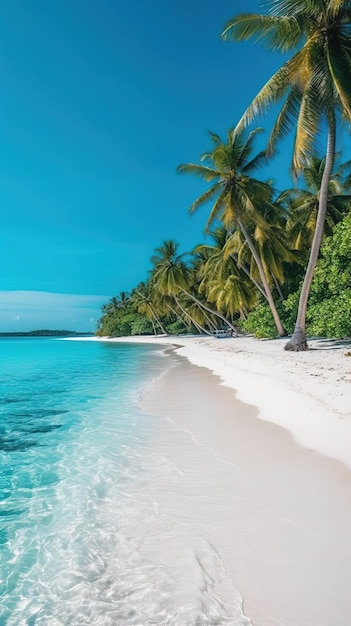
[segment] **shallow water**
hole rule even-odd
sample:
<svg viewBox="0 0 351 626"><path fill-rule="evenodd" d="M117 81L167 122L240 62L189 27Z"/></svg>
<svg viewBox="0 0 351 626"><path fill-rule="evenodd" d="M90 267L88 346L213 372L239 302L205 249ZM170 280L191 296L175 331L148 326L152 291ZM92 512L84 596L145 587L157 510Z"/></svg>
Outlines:
<svg viewBox="0 0 351 626"><path fill-rule="evenodd" d="M52 339L0 339L0 450L1 454L0 493L0 624L10 626L147 625L194 626L227 624L243 626L250 623L241 613L241 599L228 577L216 548L196 527L176 520L164 510L153 486L161 483L171 490L180 470L154 445L161 431L171 445L174 430L166 420L152 416L139 408L141 390L175 362L174 356L149 345L107 344L85 341L63 341Z"/></svg>

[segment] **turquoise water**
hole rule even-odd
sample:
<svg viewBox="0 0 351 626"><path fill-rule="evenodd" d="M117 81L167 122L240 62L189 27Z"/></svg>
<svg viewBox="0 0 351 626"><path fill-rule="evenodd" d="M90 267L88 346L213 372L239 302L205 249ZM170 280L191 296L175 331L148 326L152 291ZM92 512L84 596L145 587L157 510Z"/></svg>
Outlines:
<svg viewBox="0 0 351 626"><path fill-rule="evenodd" d="M101 529L104 506L111 499L117 504L138 470L134 449L143 445L151 432L145 433L145 419L136 402L139 388L158 375L164 366L164 361L154 348L147 346L119 346L90 342L79 342L44 339L10 339L0 341L0 447L1 453L0 566L1 624L54 623L55 606L65 593L70 601L73 589L84 591L84 583L96 580L105 566L101 559L105 547L96 543L110 541L109 534L118 529L109 520L104 537L95 535L95 529ZM64 618L63 623L88 623L73 616Z"/></svg>
<svg viewBox="0 0 351 626"><path fill-rule="evenodd" d="M0 625L13 626L143 625L198 626L209 624L245 624L249 622L234 620L231 608L211 594L209 581L215 580L217 564L213 561L213 572L205 575L194 550L211 552L204 540L165 516L152 488L160 478L176 476L177 468L153 445L161 431L168 444L172 443L172 427L164 420L148 415L139 408L141 390L173 364L174 356L164 354L158 346L26 338L18 339L0 339L0 596ZM160 552L161 543L172 548ZM189 553L194 571L189 570Z"/></svg>

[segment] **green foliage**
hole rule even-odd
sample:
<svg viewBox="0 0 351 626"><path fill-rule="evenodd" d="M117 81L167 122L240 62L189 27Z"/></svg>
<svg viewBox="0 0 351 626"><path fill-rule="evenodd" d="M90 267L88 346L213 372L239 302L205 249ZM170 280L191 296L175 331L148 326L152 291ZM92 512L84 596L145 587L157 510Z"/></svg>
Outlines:
<svg viewBox="0 0 351 626"><path fill-rule="evenodd" d="M338 338L351 337L351 212L335 227L333 235L326 239L321 250L321 256L317 264L311 288L307 316L307 330L309 335ZM276 334L272 316L267 305L262 303L252 312L248 316L243 325L245 330L259 337L274 338ZM284 302L279 304L278 308L284 327L289 333L293 332L301 290L301 283L299 288L288 296Z"/></svg>
<svg viewBox="0 0 351 626"><path fill-rule="evenodd" d="M308 332L312 335L339 338L351 337L351 288L341 293L340 295L331 297L309 308L308 315L309 321L307 323Z"/></svg>
<svg viewBox="0 0 351 626"><path fill-rule="evenodd" d="M152 334L153 332L151 321L144 316L138 313L138 314L133 313L131 322L130 320L130 325L131 335L135 335Z"/></svg>
<svg viewBox="0 0 351 626"><path fill-rule="evenodd" d="M167 324L167 328L168 332L172 335L178 335L183 334L187 332L189 332L189 330L180 319L177 320L169 324ZM190 332L196 332L195 328Z"/></svg>
<svg viewBox="0 0 351 626"><path fill-rule="evenodd" d="M277 336L277 330L269 306L261 302L254 311L250 312L247 318L243 324L243 327L245 331L259 338L273 338Z"/></svg>
<svg viewBox="0 0 351 626"><path fill-rule="evenodd" d="M114 337L127 336L141 334L153 334L153 328L151 322L144 316L135 311L133 311L131 307L125 307L113 312L109 312L100 319L98 329L96 333L99 336L107 336Z"/></svg>
<svg viewBox="0 0 351 626"><path fill-rule="evenodd" d="M322 255L317 264L311 289L307 320L309 333L314 335L341 338L351 336L351 212L334 228L334 234L326 239L321 251Z"/></svg>
<svg viewBox="0 0 351 626"><path fill-rule="evenodd" d="M254 311L250 312L246 320L244 321L243 326L244 330L258 338L275 338L278 336L276 326L269 306L267 303L261 302L255 309ZM280 302L277 305L277 309L282 322L283 326L288 333L293 331L295 317L286 312L284 305L284 303Z"/></svg>

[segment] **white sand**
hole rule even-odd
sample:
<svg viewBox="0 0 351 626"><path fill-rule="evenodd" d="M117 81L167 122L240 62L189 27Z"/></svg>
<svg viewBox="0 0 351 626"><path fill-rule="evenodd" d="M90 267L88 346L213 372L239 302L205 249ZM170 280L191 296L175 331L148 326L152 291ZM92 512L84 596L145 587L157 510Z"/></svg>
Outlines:
<svg viewBox="0 0 351 626"><path fill-rule="evenodd" d="M217 378L206 369L181 361L179 367L169 369L148 392L142 406L150 412L172 420L173 431L165 430L160 423L158 441L154 442L160 454L175 468L177 472L154 479L152 489L161 512L185 529L190 529L195 536L203 537L221 558L223 569L241 595L245 614L254 626L350 626L351 598L349 587L351 564L351 545L349 539L351 524L351 471L343 465L298 445L287 431L272 423L257 419L255 408L237 401L233 389L220 387ZM236 617L229 626L242 624Z"/></svg>
<svg viewBox="0 0 351 626"><path fill-rule="evenodd" d="M309 341L310 350L306 352L287 352L283 350L287 339L271 340L258 340L248 337L241 338L219 339L204 337L130 337L122 338L104 339L108 341L171 344L183 347L177 351L196 365L207 367L220 377L223 383L235 389L240 400L255 405L258 409L260 418L278 424L288 430L300 444L340 461L351 467L351 356L345 356L351 349L351 343L322 340Z"/></svg>

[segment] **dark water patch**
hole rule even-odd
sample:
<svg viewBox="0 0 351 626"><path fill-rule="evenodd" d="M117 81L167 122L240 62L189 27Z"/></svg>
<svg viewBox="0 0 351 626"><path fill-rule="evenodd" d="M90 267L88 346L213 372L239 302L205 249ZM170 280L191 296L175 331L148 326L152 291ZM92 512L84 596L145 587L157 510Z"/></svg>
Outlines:
<svg viewBox="0 0 351 626"><path fill-rule="evenodd" d="M10 497L11 497L12 493L13 492L9 489L3 490L0 489L0 502L4 501L5 500Z"/></svg>
<svg viewBox="0 0 351 626"><path fill-rule="evenodd" d="M0 509L0 518L5 518L9 519L17 517L25 513L27 511L24 509Z"/></svg>
<svg viewBox="0 0 351 626"><path fill-rule="evenodd" d="M49 378L47 374L38 374L31 376L27 377L23 377L22 379L24 383L29 382L35 382L41 380L48 380Z"/></svg>
<svg viewBox="0 0 351 626"><path fill-rule="evenodd" d="M70 412L65 409L54 410L36 409L30 411L20 412L13 412L9 415L10 417L29 418L42 418L56 416L64 414Z"/></svg>
<svg viewBox="0 0 351 626"><path fill-rule="evenodd" d="M26 433L31 434L42 434L51 432L58 429L62 428L63 424L53 424L49 425L45 425L33 428L29 428L25 430Z"/></svg>
<svg viewBox="0 0 351 626"><path fill-rule="evenodd" d="M24 397L14 398L10 397L8 398L0 398L0 405L5 405L10 404L19 403L31 400L32 399L28 397Z"/></svg>
<svg viewBox="0 0 351 626"><path fill-rule="evenodd" d="M23 452L29 448L34 447L39 445L38 442L32 440L26 441L19 441L14 439L0 440L0 451L7 452Z"/></svg>

